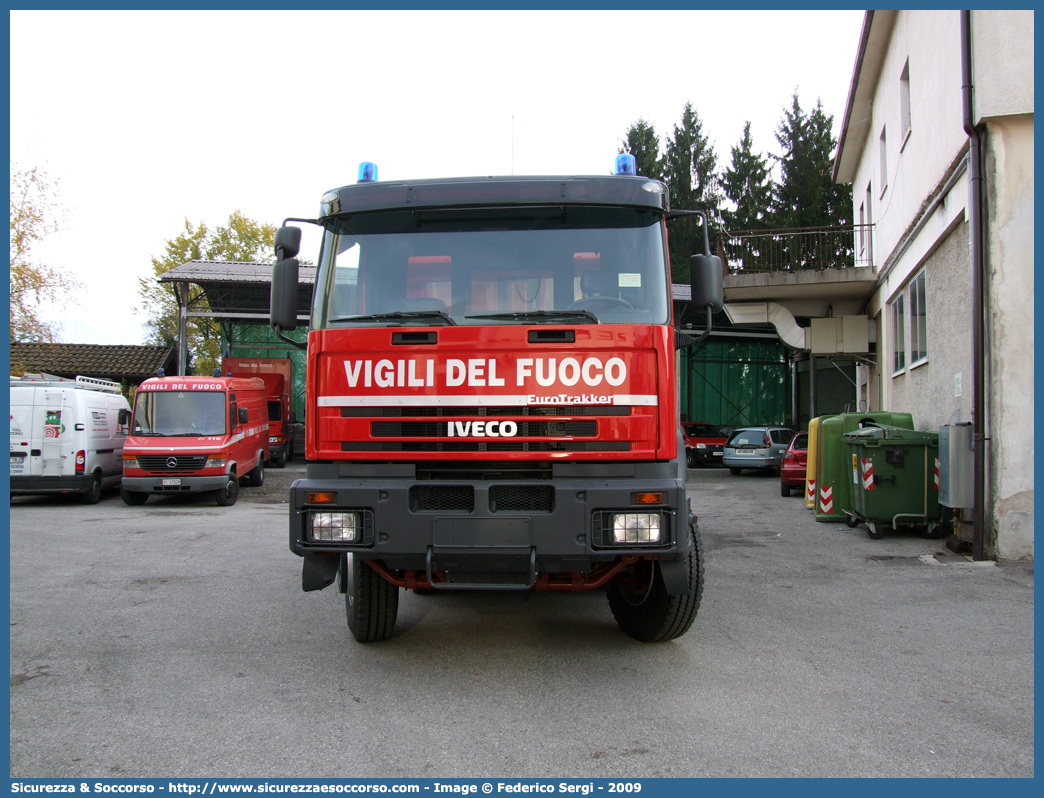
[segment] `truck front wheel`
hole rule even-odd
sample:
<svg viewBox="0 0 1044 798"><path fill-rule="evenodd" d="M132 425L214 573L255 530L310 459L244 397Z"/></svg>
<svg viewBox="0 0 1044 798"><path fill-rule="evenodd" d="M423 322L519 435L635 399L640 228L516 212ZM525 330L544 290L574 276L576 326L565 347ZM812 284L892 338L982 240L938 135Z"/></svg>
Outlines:
<svg viewBox="0 0 1044 798"><path fill-rule="evenodd" d="M648 561L647 577L645 583L640 570L634 585L614 584L609 586L607 592L611 610L621 630L632 638L644 642L660 642L674 639L686 633L696 617L702 597L704 579L702 542L698 530L690 526L691 543L685 563L688 591L681 595L668 594L658 563Z"/></svg>
<svg viewBox="0 0 1044 798"><path fill-rule="evenodd" d="M217 505L222 506L231 506L235 504L238 497L239 483L234 472L229 476L225 486L217 491L215 497Z"/></svg>
<svg viewBox="0 0 1044 798"><path fill-rule="evenodd" d="M387 582L363 561L348 552L341 561L341 567L345 569L346 605L347 623L355 639L362 643L384 641L392 636L397 616L398 598L398 587Z"/></svg>

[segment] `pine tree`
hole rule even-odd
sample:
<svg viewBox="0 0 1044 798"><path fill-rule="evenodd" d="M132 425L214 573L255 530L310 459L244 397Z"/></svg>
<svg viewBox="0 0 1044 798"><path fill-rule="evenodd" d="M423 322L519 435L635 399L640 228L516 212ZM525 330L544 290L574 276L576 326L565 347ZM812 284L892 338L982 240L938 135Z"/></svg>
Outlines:
<svg viewBox="0 0 1044 798"><path fill-rule="evenodd" d="M760 152L755 154L750 130L751 124L748 120L745 124L742 137L739 143L731 149L732 162L722 173L720 181L726 197L735 208L723 208L722 215L727 231L757 230L766 228L772 210L773 188L767 159Z"/></svg>
<svg viewBox="0 0 1044 798"><path fill-rule="evenodd" d="M636 161L636 173L641 176L663 180L663 160L660 150L660 140L653 125L641 118L629 127L619 149L619 153L628 153L634 156Z"/></svg>
<svg viewBox="0 0 1044 798"><path fill-rule="evenodd" d="M713 252L717 244L712 222L718 217L722 198L717 176L717 156L712 145L703 131L703 123L690 101L685 103L680 125L674 125L672 138L667 138L664 170L670 193L671 208L706 211L711 228L711 246ZM689 279L689 257L703 249L702 231L696 217L674 219L667 224L670 244L672 282L687 283Z"/></svg>
<svg viewBox="0 0 1044 798"><path fill-rule="evenodd" d="M811 115L804 112L795 93L790 108L786 110L775 135L783 154L775 157L780 166L780 180L776 187L773 205L773 226L781 228L805 228L826 227L851 224L851 186L837 185L832 180L833 155L838 144L832 133L833 116L826 114L819 99ZM828 268L847 264L851 251L850 245L839 244L824 252L813 237L796 239L787 254L792 268Z"/></svg>

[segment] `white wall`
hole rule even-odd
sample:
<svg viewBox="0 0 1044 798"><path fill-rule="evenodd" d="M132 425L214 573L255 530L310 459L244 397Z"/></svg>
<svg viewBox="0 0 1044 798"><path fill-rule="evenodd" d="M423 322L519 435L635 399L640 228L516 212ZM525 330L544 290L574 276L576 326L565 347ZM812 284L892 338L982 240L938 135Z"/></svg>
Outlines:
<svg viewBox="0 0 1044 798"><path fill-rule="evenodd" d="M1034 127L1032 115L994 119L987 128L987 148L984 171L987 177L987 280L988 427L993 528L997 535L997 556L1006 560L1033 556L1034 462L1034 269Z"/></svg>
<svg viewBox="0 0 1044 798"><path fill-rule="evenodd" d="M925 198L939 183L967 140L962 124L959 11L900 11L897 16L872 104L872 121L853 181L854 219L858 221L860 204L865 202L867 183L872 185L872 220L875 224L874 263L880 268L902 238ZM901 140L900 99L900 76L909 58L911 128L907 140ZM882 129L886 130L887 158L886 187L882 196L882 176L880 171L879 142Z"/></svg>
<svg viewBox="0 0 1044 798"><path fill-rule="evenodd" d="M1030 10L1017 11L973 11L971 15L972 23L972 53L975 115L977 123L990 117L1034 113L1034 12Z"/></svg>

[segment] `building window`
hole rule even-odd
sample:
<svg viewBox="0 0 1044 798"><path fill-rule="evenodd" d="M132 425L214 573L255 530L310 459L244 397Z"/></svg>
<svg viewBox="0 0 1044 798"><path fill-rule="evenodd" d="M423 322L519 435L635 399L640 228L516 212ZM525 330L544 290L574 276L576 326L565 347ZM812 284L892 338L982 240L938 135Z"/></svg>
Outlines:
<svg viewBox="0 0 1044 798"><path fill-rule="evenodd" d="M887 187L888 180L887 163L887 145L886 128L882 128L879 141L880 169L880 195L883 196Z"/></svg>
<svg viewBox="0 0 1044 798"><path fill-rule="evenodd" d="M900 293L892 304L892 316L893 350L894 357L893 366L893 373L899 373L905 369L906 362L905 357L906 353L905 346L905 327L904 294Z"/></svg>
<svg viewBox="0 0 1044 798"><path fill-rule="evenodd" d="M909 73L909 59L906 60L900 78L900 94L901 148L905 146L906 141L911 129L911 121Z"/></svg>
<svg viewBox="0 0 1044 798"><path fill-rule="evenodd" d="M926 313L925 272L923 269L910 284L911 345L911 365L925 361L927 357L926 322Z"/></svg>

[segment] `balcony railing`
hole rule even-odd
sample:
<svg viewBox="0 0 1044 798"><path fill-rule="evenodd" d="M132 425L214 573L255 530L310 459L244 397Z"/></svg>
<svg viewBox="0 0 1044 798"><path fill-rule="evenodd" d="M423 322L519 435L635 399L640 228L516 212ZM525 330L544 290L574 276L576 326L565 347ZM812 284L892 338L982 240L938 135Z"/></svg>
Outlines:
<svg viewBox="0 0 1044 798"><path fill-rule="evenodd" d="M873 265L872 241L873 225L846 225L841 226L744 231L722 231L721 242L723 258L732 274L755 272L833 269Z"/></svg>

